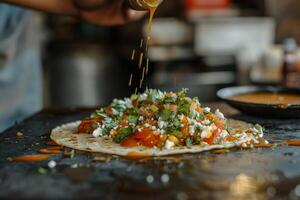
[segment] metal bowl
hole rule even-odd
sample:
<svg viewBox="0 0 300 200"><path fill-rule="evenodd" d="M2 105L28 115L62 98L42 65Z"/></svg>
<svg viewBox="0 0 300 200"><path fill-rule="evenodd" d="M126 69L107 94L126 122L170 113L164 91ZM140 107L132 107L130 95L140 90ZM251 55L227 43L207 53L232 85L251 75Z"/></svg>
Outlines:
<svg viewBox="0 0 300 200"><path fill-rule="evenodd" d="M246 114L260 117L273 118L300 118L300 104L295 104L279 105L273 104L275 105L267 104L251 103L233 100L232 101L231 97L242 94L246 94L258 92L267 92L279 94L281 93L290 94L296 94L300 95L300 89L290 88L279 87L267 86L241 86L237 87L231 87L222 89L217 92L218 97L226 102L233 107Z"/></svg>

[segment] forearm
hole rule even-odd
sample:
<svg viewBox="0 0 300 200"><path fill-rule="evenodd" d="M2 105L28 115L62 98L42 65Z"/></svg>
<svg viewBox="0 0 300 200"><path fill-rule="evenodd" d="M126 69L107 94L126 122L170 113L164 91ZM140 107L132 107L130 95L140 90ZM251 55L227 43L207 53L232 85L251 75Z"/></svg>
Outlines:
<svg viewBox="0 0 300 200"><path fill-rule="evenodd" d="M14 4L15 5L25 7L32 9L50 13L68 15L73 16L77 16L77 12L78 13L76 8L74 5L72 0L3 0L4 3Z"/></svg>

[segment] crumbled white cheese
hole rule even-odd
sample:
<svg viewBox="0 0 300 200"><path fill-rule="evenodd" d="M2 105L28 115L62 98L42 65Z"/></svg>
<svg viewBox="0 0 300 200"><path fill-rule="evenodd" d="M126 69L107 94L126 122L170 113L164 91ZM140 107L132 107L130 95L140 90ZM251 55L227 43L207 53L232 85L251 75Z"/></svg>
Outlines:
<svg viewBox="0 0 300 200"><path fill-rule="evenodd" d="M182 121L184 119L184 115L182 114L178 116L178 119Z"/></svg>
<svg viewBox="0 0 300 200"><path fill-rule="evenodd" d="M203 138L207 138L211 132L210 131L211 128L209 127L207 127L203 129L200 135L202 139Z"/></svg>
<svg viewBox="0 0 300 200"><path fill-rule="evenodd" d="M195 124L194 126L189 126L189 133L192 137L194 135L196 127L195 128Z"/></svg>
<svg viewBox="0 0 300 200"><path fill-rule="evenodd" d="M167 128L167 122L159 120L158 123L158 127L161 129L165 128L166 126Z"/></svg>
<svg viewBox="0 0 300 200"><path fill-rule="evenodd" d="M224 119L225 119L224 114L223 113L219 111L219 110L218 108L215 112L215 113L219 118Z"/></svg>
<svg viewBox="0 0 300 200"><path fill-rule="evenodd" d="M150 127L151 126L147 123L145 123L144 126L146 128Z"/></svg>
<svg viewBox="0 0 300 200"><path fill-rule="evenodd" d="M146 100L148 95L145 93L141 94L139 97L139 101L145 101Z"/></svg>
<svg viewBox="0 0 300 200"><path fill-rule="evenodd" d="M175 145L172 141L168 140L166 140L165 147L167 149L172 149L173 145L174 147Z"/></svg>
<svg viewBox="0 0 300 200"><path fill-rule="evenodd" d="M129 108L133 108L132 102L131 99L127 98L125 100L126 107Z"/></svg>
<svg viewBox="0 0 300 200"><path fill-rule="evenodd" d="M139 121L143 121L144 119L144 117L143 116L139 116Z"/></svg>
<svg viewBox="0 0 300 200"><path fill-rule="evenodd" d="M205 120L201 122L206 125L207 125L211 123L210 120L206 119Z"/></svg>
<svg viewBox="0 0 300 200"><path fill-rule="evenodd" d="M113 115L119 115L119 113L116 109L112 108L112 111Z"/></svg>
<svg viewBox="0 0 300 200"><path fill-rule="evenodd" d="M209 113L211 110L211 108L207 107L206 107L202 109L203 111Z"/></svg>
<svg viewBox="0 0 300 200"><path fill-rule="evenodd" d="M224 130L222 130L221 134L220 132L220 137L224 138L229 135L228 131Z"/></svg>
<svg viewBox="0 0 300 200"><path fill-rule="evenodd" d="M161 136L162 135L165 133L165 130L161 129L157 129L157 130Z"/></svg>
<svg viewBox="0 0 300 200"><path fill-rule="evenodd" d="M94 136L92 137L97 137L102 136L103 132L103 131L102 127L98 127L98 128L94 130L92 134Z"/></svg>
<svg viewBox="0 0 300 200"><path fill-rule="evenodd" d="M153 126L152 125L151 130L156 130L156 128L157 127Z"/></svg>

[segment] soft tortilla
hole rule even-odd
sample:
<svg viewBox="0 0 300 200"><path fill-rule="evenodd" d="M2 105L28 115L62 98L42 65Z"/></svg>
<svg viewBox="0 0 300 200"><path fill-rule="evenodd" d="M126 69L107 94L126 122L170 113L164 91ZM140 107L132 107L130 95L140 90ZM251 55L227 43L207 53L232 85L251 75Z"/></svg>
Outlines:
<svg viewBox="0 0 300 200"><path fill-rule="evenodd" d="M111 154L123 156L127 156L132 153L151 156L162 156L178 154L191 153L197 153L210 150L217 149L230 148L234 147L239 146L243 143L247 142L247 140L244 140L236 142L227 142L226 144L218 145L199 145L187 146L175 147L171 149L146 148L144 147L135 147L129 148L120 146L120 145L113 142L111 138L107 137L100 137L96 138L89 134L76 134L77 128L81 122L79 121L66 124L58 127L52 130L51 135L51 139L60 145L75 149L84 151ZM254 127L254 125L244 122L230 119L228 122L228 129L231 134L235 134L240 133L249 128Z"/></svg>

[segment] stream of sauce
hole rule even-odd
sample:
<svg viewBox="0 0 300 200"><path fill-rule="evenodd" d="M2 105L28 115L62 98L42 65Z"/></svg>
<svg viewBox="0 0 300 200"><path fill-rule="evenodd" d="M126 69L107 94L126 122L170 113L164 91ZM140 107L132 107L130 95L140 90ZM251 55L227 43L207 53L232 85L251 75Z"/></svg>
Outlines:
<svg viewBox="0 0 300 200"><path fill-rule="evenodd" d="M287 105L300 104L300 95L295 94L281 93L260 92L258 92L260 93L256 92L258 93L243 94L230 97L231 101L232 100L249 103L265 104L272 105Z"/></svg>
<svg viewBox="0 0 300 200"><path fill-rule="evenodd" d="M146 38L141 39L139 48L137 51L136 49L132 50L131 59L133 63L137 58L138 62L138 69L140 70L141 74L138 78L139 78L139 84L135 89L135 93L137 93L139 87L140 90L143 86L144 80L149 71L149 66L148 49L151 39L151 31L153 19L154 16L159 4L159 0L146 0L147 6L148 4L149 17L147 29L147 34ZM132 86L133 80L133 74L130 74L128 85L130 87Z"/></svg>

